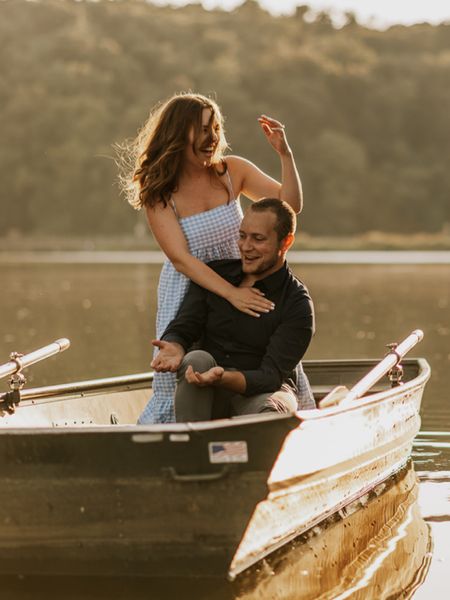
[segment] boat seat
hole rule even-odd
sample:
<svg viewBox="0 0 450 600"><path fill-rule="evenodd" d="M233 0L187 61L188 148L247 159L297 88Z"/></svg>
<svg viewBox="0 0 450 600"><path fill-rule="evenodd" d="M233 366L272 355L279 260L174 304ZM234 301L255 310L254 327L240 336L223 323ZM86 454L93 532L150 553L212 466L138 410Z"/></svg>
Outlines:
<svg viewBox="0 0 450 600"><path fill-rule="evenodd" d="M314 396L319 408L325 408L339 404L346 396L349 392L349 388L343 385L339 385L335 386L319 386L321 391L317 390L317 396L314 387L313 388ZM389 385L379 384L380 385L375 385L362 396L363 397L386 390L390 387ZM327 390L327 393L323 394L323 390Z"/></svg>
<svg viewBox="0 0 450 600"><path fill-rule="evenodd" d="M314 396L316 400L322 398L332 391L334 389L335 385L312 385L311 388Z"/></svg>
<svg viewBox="0 0 450 600"><path fill-rule="evenodd" d="M333 384L323 385L311 385L311 387L316 403L322 399L326 396L336 388L344 384L337 382ZM368 393L374 393L383 391L391 386L387 382L382 382L373 386ZM346 385L350 388L353 384L349 381Z"/></svg>
<svg viewBox="0 0 450 600"><path fill-rule="evenodd" d="M319 405L319 409L327 408L331 406L334 406L338 404L348 395L349 391L347 387L342 385L338 385L333 388L329 393L320 400Z"/></svg>

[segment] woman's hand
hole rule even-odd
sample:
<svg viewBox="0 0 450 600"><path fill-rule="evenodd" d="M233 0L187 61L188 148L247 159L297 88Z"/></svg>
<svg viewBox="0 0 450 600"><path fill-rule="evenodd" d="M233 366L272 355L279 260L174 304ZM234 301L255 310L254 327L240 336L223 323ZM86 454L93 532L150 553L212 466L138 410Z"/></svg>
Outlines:
<svg viewBox="0 0 450 600"><path fill-rule="evenodd" d="M279 155L286 155L291 153L287 140L285 132L285 126L280 122L265 115L261 115L258 120L267 139Z"/></svg>
<svg viewBox="0 0 450 600"><path fill-rule="evenodd" d="M266 299L261 291L253 287L234 287L232 292L226 299L236 308L240 311L255 317L259 317L261 313L267 313L274 309L275 305L271 301Z"/></svg>

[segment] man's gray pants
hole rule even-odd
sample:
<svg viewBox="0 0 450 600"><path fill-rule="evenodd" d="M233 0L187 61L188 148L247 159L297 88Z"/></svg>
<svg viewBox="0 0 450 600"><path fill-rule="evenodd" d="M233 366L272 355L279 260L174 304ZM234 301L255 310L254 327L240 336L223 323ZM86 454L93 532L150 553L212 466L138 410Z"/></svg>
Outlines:
<svg viewBox="0 0 450 600"><path fill-rule="evenodd" d="M188 366L192 366L193 370L202 373L217 365L215 359L208 353L202 350L195 350L186 354L180 366L177 376L177 384L175 396L175 416L177 422L200 421L267 412L291 413L297 410L297 398L293 391L284 388L273 393L267 393L250 396L245 396L224 388L213 386L201 387L187 382L185 378L185 372Z"/></svg>

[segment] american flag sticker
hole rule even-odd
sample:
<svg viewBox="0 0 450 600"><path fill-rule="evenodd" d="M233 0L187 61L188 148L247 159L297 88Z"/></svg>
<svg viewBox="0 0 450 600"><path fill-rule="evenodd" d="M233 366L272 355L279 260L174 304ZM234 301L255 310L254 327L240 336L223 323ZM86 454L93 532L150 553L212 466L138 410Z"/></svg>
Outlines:
<svg viewBox="0 0 450 600"><path fill-rule="evenodd" d="M208 444L209 454L209 459L211 463L248 463L248 458L247 443L244 441L226 441L222 442L211 442Z"/></svg>

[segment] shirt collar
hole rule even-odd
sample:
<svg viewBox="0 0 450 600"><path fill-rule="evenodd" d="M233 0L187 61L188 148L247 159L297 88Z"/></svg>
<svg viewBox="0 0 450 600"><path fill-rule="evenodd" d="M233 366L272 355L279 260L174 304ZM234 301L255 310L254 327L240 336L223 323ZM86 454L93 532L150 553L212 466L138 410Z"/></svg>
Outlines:
<svg viewBox="0 0 450 600"><path fill-rule="evenodd" d="M254 286L264 291L273 292L281 287L289 270L286 260L281 268L268 276L255 282ZM237 259L231 266L228 276L228 278L232 284L238 286L241 282L244 276L242 269L242 264L240 259Z"/></svg>
<svg viewBox="0 0 450 600"><path fill-rule="evenodd" d="M236 259L230 262L228 268L227 279L234 285L238 287L242 280L244 275L242 271L242 264L240 259Z"/></svg>
<svg viewBox="0 0 450 600"><path fill-rule="evenodd" d="M254 286L262 290L266 290L269 292L274 292L280 288L285 280L288 273L288 268L286 260L282 267L273 273L266 277L262 279L255 282Z"/></svg>

